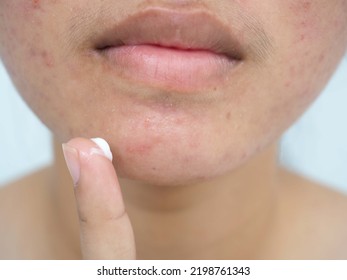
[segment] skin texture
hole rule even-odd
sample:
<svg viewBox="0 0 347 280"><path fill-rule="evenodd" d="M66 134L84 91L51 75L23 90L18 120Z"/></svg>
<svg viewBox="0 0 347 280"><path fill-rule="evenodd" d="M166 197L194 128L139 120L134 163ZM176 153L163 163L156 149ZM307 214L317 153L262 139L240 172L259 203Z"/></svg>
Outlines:
<svg viewBox="0 0 347 280"><path fill-rule="evenodd" d="M186 1L109 1L0 0L0 55L16 86L24 99L38 116L54 132L56 144L78 137L102 137L108 141L115 159L113 163L119 177L138 243L138 255L144 258L227 258L306 257L305 253L274 253L274 244L263 245L268 249L235 248L236 240L251 240L255 245L261 236L272 236L280 244L286 243L279 252L289 251L291 241L285 242L285 225L273 221L269 213L287 213L282 215L288 217L294 202L295 192L302 193L299 189L277 193L278 185L313 185L296 181L289 175L278 171L276 163L276 140L304 111L320 93L345 53L347 44L347 0L287 1ZM133 81L105 63L93 50L93 35L98 29L116 22L115 18L124 18L137 11L157 7L181 11L203 10L222 21L240 41L245 53L242 62L234 73L216 86L200 89L192 95L187 91ZM214 234L206 234L205 244L215 244L213 239L218 236L219 244L207 252L199 251L205 240L191 238L198 232L208 232L207 227L196 228L192 221L203 216L211 220L217 216ZM54 185L67 185L67 171L62 169L61 153L57 153L57 161L51 173L59 179ZM181 230L187 234L183 237L169 226L183 220L177 209L187 210ZM65 221L66 236L76 236L75 221ZM62 189L57 201L71 200L71 193ZM263 223L244 228L244 220L259 220L261 215ZM165 244L161 236L178 236L170 244ZM72 204L59 212L67 216L73 211ZM235 249L233 255L223 252L223 244ZM177 244L188 249L176 253L171 250ZM241 232L256 232L256 237L242 237ZM232 242L231 236L239 227L243 229ZM271 207L283 201L281 210L275 211ZM155 232L157 243L147 241ZM228 218L234 221L233 225L224 226ZM303 202L297 202L302 210L307 208ZM152 245L153 253L146 247L146 243ZM316 215L307 210L307 218ZM206 214L207 205L212 206ZM170 217L162 214L170 212Z"/></svg>
<svg viewBox="0 0 347 280"><path fill-rule="evenodd" d="M332 73L345 50L346 40L346 1L334 1L328 5L315 2L289 1L265 2L253 5L247 3L206 1L202 3L194 1L184 1L176 6L169 1L150 2L134 1L130 3L110 1L88 4L84 1L67 2L45 1L38 2L24 1L1 1L1 55L23 97L43 121L62 142L77 136L90 137L99 136L108 141L115 156L117 169L120 175L148 182L167 185L199 180L203 176L211 177L223 174L240 165L274 139L295 120L318 94ZM91 48L88 39L91 35L87 18L91 21L96 7L101 9L100 14L105 18L95 20L99 26L111 21L106 11L109 5L121 17L150 5L156 5L176 9L205 9L216 14L230 25L234 24L234 9L250 22L260 25L268 39L267 54L258 59L257 50L251 50L235 77L214 90L217 97L210 102L210 92L202 93L200 102L178 95L169 95L170 90L133 84L125 79L116 76L97 58L89 54ZM255 36L250 32L242 35L245 45L254 44ZM236 33L243 33L243 23L236 23ZM63 103L69 106L58 106Z"/></svg>

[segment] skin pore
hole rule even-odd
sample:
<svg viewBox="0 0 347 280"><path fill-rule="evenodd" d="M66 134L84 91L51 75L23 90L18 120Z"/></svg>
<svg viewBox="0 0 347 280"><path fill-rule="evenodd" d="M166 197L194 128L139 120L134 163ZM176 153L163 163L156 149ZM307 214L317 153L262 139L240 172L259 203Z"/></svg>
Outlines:
<svg viewBox="0 0 347 280"><path fill-rule="evenodd" d="M61 150L61 143L75 137L104 137L109 143L115 159L113 163L119 179L124 201L135 235L137 257L141 259L247 259L286 258L346 258L346 198L284 170L277 164L277 142L282 132L293 123L318 95L329 79L347 49L347 0L289 1L163 1L54 1L0 0L0 56L20 93L37 115L52 131L55 137L54 146L56 159L53 166L16 183L11 187L3 190L0 199L0 222L9 225L0 238L0 258L80 258L79 229L72 184ZM139 11L161 9L183 13L206 13L222 22L241 44L242 62L221 82L195 90L182 88L174 83L152 85L131 80L125 69L113 68L95 49L98 33Z"/></svg>

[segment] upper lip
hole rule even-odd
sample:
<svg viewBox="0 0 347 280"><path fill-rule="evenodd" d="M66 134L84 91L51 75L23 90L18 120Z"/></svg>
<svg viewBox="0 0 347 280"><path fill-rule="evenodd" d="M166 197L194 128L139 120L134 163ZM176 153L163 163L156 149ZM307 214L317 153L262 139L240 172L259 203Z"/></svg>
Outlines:
<svg viewBox="0 0 347 280"><path fill-rule="evenodd" d="M131 15L109 27L102 30L95 38L95 49L101 51L109 48L118 47L126 45L155 45L163 47L190 50L202 50L224 55L233 60L241 60L243 57L243 51L239 41L235 37L229 27L215 16L208 11L203 10L189 11L179 11L161 8L147 8Z"/></svg>

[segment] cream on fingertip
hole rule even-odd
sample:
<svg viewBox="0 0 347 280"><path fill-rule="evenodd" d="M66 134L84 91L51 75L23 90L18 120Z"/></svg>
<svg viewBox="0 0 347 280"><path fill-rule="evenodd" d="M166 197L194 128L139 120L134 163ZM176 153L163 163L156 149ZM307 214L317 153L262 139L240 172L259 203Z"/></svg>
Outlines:
<svg viewBox="0 0 347 280"><path fill-rule="evenodd" d="M109 144L104 139L100 138L91 138L91 142L92 141L96 144L97 144L99 148L100 148L103 153L103 155L111 161L113 160L113 156L111 151L110 148Z"/></svg>

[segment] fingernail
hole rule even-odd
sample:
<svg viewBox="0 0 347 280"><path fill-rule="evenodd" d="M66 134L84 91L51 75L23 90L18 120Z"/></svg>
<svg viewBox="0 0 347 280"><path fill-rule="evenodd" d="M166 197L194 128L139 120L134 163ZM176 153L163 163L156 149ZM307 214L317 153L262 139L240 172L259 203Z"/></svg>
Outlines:
<svg viewBox="0 0 347 280"><path fill-rule="evenodd" d="M104 156L110 160L112 163L113 158L112 151L111 153L110 147L106 141L104 139L100 138L92 138L91 140L96 144L97 144L101 151L100 151L97 149L91 151L93 155L93 153L95 153L100 154Z"/></svg>
<svg viewBox="0 0 347 280"><path fill-rule="evenodd" d="M74 185L76 186L79 180L80 175L80 171L79 154L78 150L72 147L67 144L62 144L62 146L63 152L68 169L73 180Z"/></svg>

